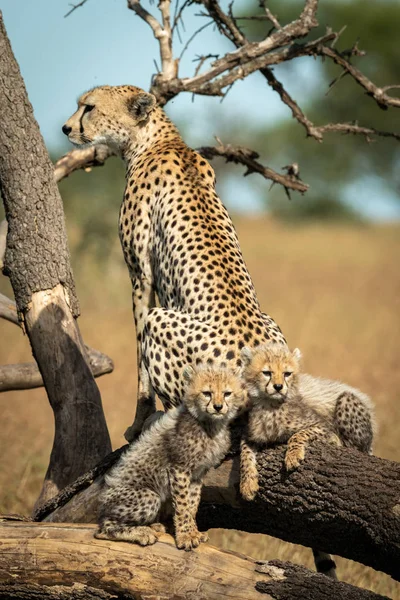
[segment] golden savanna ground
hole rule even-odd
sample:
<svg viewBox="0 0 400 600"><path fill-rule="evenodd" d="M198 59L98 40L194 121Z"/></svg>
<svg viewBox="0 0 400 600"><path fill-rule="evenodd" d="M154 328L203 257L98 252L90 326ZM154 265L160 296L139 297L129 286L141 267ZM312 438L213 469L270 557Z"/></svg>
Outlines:
<svg viewBox="0 0 400 600"><path fill-rule="evenodd" d="M400 251L400 225L381 226L305 225L290 227L264 219L235 219L244 255L253 278L262 307L279 323L292 347L299 346L303 353L305 370L314 374L342 380L367 392L375 400L379 432L374 448L377 456L400 461L398 426L400 419L399 321L400 287L399 265ZM116 240L107 266L96 267L89 257L82 258L74 266L82 313L79 323L86 343L110 355L115 361L115 372L98 380L114 448L124 444L123 432L133 417L136 381L134 329L131 313L129 278ZM1 433L0 440L0 512L15 512L29 514L40 488L47 464L53 436L53 419L44 390L39 390L0 394ZM245 553L259 559L279 558L312 566L311 551L264 536L215 531L210 538L213 544ZM343 559L337 559L340 579L392 597L400 597L400 587L385 575ZM0 364L31 360L28 342L14 325L0 321ZM79 242L77 230L69 232L72 248ZM3 277L0 282L1 291L11 294Z"/></svg>

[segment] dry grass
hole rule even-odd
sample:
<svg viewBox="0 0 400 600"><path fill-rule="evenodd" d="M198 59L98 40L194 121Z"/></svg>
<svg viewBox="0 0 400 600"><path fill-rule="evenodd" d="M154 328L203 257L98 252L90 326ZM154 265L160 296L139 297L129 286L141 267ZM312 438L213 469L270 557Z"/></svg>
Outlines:
<svg viewBox="0 0 400 600"><path fill-rule="evenodd" d="M243 251L254 280L261 304L280 324L291 346L300 346L305 357L305 369L312 373L344 380L371 395L376 402L379 434L375 447L376 455L399 461L397 424L400 420L400 404L398 400L400 373L398 368L400 283L399 270L400 226L358 227L312 225L292 228L269 221L269 219L236 221ZM134 331L131 314L129 280L116 242L114 252L116 257L108 271L93 268L89 259L80 261L77 283L82 305L80 324L86 342L112 356L116 364L115 373L98 380L114 447L124 443L122 433L133 417L136 381ZM0 394L1 423L0 511L28 514L39 491L50 453L53 433L52 414L43 390ZM311 551L264 536L247 535L236 532L213 532L213 544L243 552L259 559L280 558L312 566ZM390 578L354 563L339 558L339 574L342 579L392 597L400 594L400 588ZM27 342L15 326L0 321L0 363L31 360ZM9 293L3 280L1 290Z"/></svg>

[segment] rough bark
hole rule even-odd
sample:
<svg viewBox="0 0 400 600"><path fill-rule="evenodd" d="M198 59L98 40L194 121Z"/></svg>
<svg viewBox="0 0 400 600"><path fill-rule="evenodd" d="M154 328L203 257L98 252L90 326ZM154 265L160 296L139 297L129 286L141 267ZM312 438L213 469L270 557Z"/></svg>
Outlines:
<svg viewBox="0 0 400 600"><path fill-rule="evenodd" d="M10 277L20 317L24 322L35 359L38 364L55 417L55 437L50 462L40 500L49 498L98 462L110 451L111 447L98 389L90 371L84 347L75 318L79 312L70 263L61 198L54 180L53 169L31 107L17 63L13 55L0 13L0 189L4 202L8 227L4 272Z"/></svg>
<svg viewBox="0 0 400 600"><path fill-rule="evenodd" d="M221 551L207 544L190 553L177 550L171 537L164 534L154 546L143 548L133 544L94 539L94 526L55 525L31 523L0 523L0 541L2 548L0 555L0 598L67 600L109 599L172 600L221 600L231 598L247 600L270 598L279 598L324 600L335 597L339 600L377 600L382 597L367 591L317 575L289 563L267 564L257 564L254 560L232 552ZM288 596L288 588L292 590Z"/></svg>
<svg viewBox="0 0 400 600"><path fill-rule="evenodd" d="M217 528L236 529L254 533L264 533L288 541L319 549L354 560L389 574L400 581L400 464L365 455L353 450L317 446L309 450L306 459L297 472L286 474L283 466L284 448L267 449L257 456L260 475L260 491L255 501L247 503L238 497L238 458L226 461L217 469L207 474L197 521L202 529ZM99 476L91 486L75 495L65 506L61 505L44 519L50 522L96 522L98 496L103 482Z"/></svg>

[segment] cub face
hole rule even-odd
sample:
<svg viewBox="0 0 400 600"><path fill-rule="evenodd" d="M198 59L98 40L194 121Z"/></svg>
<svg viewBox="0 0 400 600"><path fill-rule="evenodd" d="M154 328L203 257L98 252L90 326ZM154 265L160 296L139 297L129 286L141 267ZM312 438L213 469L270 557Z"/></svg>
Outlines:
<svg viewBox="0 0 400 600"><path fill-rule="evenodd" d="M231 421L237 414L244 407L247 400L246 390L238 372L225 368L215 368L208 366L201 366L194 368L187 366L183 372L183 376L187 383L184 402L190 413L196 418L200 420L210 419L214 421Z"/></svg>
<svg viewBox="0 0 400 600"><path fill-rule="evenodd" d="M298 348L291 352L285 345L278 343L269 343L252 349L246 347L242 349L241 357L243 365L243 378L249 394L252 400L258 402L264 402L274 406L280 406L289 396L297 391L298 375L300 368L300 362L301 354Z"/></svg>
<svg viewBox="0 0 400 600"><path fill-rule="evenodd" d="M146 123L150 114L156 106L156 100L154 96L134 86L100 86L92 89L82 95L78 100L78 109L66 122L62 128L63 133L68 136L69 141L79 146L88 144L99 143L106 144L114 149L119 150L129 141L135 138L135 130L137 134L142 125Z"/></svg>

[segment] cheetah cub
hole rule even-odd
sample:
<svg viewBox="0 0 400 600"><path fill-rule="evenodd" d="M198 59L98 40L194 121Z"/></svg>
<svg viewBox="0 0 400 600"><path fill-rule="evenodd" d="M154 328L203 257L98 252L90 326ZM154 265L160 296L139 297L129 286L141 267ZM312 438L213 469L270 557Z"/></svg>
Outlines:
<svg viewBox="0 0 400 600"><path fill-rule="evenodd" d="M105 489L100 500L99 527L95 537L133 542L144 546L155 543L159 533L166 530L157 522L161 509L172 499L176 544L178 548L189 551L208 539L207 535L197 530L196 518L203 478L210 468L217 465L225 456L230 446L229 423L245 405L246 391L238 373L228 369L199 366L195 370L189 366L182 371L186 386L183 404L165 413L144 431L137 442L131 445L119 462L105 478Z"/></svg>
<svg viewBox="0 0 400 600"><path fill-rule="evenodd" d="M242 349L243 376L252 405L249 415L247 435L248 441L262 444L287 442L285 465L288 471L296 469L304 458L307 445L314 440L319 440L336 445L350 446L365 452L371 452L374 424L373 420L372 403L366 395L356 389L336 381L327 380L300 373L300 351L296 348L292 353L284 344L270 343L251 350L247 348ZM241 492L244 498L250 500L254 498L258 488L258 478L255 455L246 440L242 440L241 453Z"/></svg>

